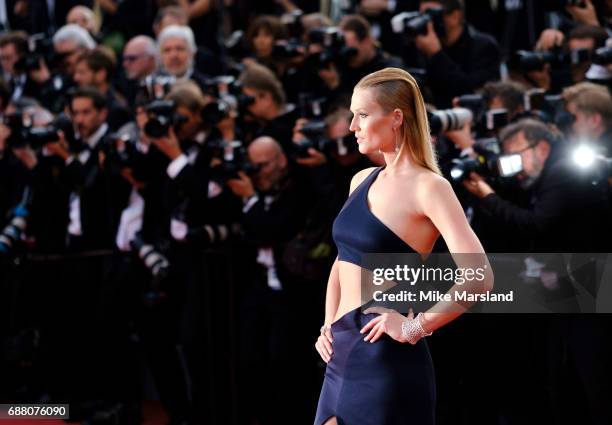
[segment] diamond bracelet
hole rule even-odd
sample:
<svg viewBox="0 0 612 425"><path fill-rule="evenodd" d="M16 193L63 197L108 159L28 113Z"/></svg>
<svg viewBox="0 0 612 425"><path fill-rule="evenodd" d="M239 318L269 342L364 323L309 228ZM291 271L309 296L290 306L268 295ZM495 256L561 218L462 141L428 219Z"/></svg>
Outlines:
<svg viewBox="0 0 612 425"><path fill-rule="evenodd" d="M412 320L408 319L402 322L401 334L404 339L411 344L415 344L423 337L432 335L432 332L427 333L423 327L421 323L420 318L423 313L421 312Z"/></svg>

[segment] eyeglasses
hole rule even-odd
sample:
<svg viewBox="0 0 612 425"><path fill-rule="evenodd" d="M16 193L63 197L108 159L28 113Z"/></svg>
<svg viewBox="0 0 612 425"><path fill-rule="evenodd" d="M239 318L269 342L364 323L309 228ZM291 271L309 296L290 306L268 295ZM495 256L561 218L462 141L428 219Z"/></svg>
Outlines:
<svg viewBox="0 0 612 425"><path fill-rule="evenodd" d="M526 147L518 151L514 152L509 152L505 155L513 155L520 154L529 150L533 148L539 144L539 140L538 142L532 143L531 143Z"/></svg>
<svg viewBox="0 0 612 425"><path fill-rule="evenodd" d="M144 56L143 54L138 54L140 55L124 55L123 58L123 62L132 62L137 60Z"/></svg>

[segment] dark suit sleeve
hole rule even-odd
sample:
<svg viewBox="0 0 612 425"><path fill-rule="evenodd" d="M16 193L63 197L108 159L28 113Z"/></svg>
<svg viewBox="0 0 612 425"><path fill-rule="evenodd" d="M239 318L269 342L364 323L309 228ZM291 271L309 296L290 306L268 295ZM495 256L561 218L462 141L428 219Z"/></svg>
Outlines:
<svg viewBox="0 0 612 425"><path fill-rule="evenodd" d="M521 236L532 236L545 234L552 229L556 228L571 216L574 206L588 201L588 190L580 181L575 179L566 169L551 170L552 174L541 186L537 193L537 197L530 208L524 208L517 206L495 194L491 194L482 199L480 205L483 211L496 223L505 227L508 231L515 232Z"/></svg>

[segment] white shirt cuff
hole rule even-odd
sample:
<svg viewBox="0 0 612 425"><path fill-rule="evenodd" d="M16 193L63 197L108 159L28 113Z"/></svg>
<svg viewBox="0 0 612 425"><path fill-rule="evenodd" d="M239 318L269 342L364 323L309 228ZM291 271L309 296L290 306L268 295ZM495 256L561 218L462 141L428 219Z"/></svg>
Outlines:
<svg viewBox="0 0 612 425"><path fill-rule="evenodd" d="M167 173L170 178L174 179L189 162L187 156L183 154L171 161L167 168Z"/></svg>

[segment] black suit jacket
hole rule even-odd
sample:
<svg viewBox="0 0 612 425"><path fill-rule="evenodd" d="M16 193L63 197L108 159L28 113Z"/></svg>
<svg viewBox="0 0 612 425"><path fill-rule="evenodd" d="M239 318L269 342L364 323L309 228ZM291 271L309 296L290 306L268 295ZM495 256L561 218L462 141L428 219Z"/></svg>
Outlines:
<svg viewBox="0 0 612 425"><path fill-rule="evenodd" d="M107 161L101 164L100 155L103 137L93 149L86 148L90 151L89 157L83 164L76 158L67 165L64 171L64 179L71 193L77 193L80 198L80 216L82 232L82 248L87 249L114 249L115 241L120 215L126 205L130 191L130 187L126 180L113 169Z"/></svg>
<svg viewBox="0 0 612 425"><path fill-rule="evenodd" d="M595 185L592 176L583 174L571 163L565 150L558 146L547 161L540 177L533 187L528 205L519 206L501 198L496 194L490 194L481 200L480 207L486 213L493 223L502 227L517 238L528 240L531 252L609 252L610 246L611 212L605 182L599 181Z"/></svg>

